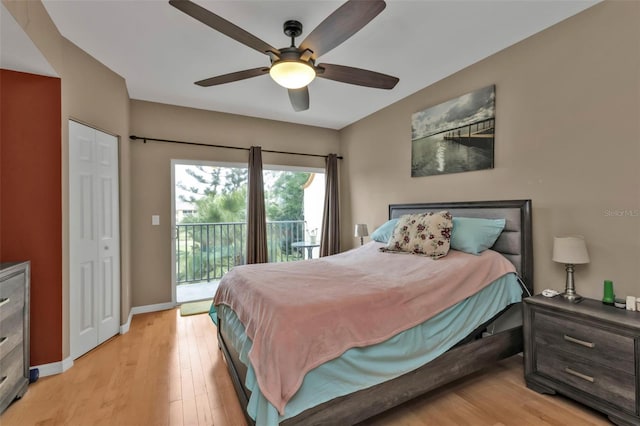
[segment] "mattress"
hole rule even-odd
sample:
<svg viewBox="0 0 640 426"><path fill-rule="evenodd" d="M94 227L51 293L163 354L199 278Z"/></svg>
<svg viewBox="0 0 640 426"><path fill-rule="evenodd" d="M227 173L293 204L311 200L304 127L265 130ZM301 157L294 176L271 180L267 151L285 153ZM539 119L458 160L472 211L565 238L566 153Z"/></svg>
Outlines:
<svg viewBox="0 0 640 426"><path fill-rule="evenodd" d="M247 367L246 388L251 391L247 412L257 425L274 425L307 409L330 400L389 380L411 371L441 355L467 336L480 325L490 320L510 305L521 301L521 289L514 274L510 273L496 280L475 294L450 307L424 322L404 331L381 343L366 347L349 349L340 356L317 367L306 374L301 387L288 402L282 415L261 393L256 380L254 371L248 356L252 343L245 333L243 325L231 309L223 305L211 308L210 315L215 324L219 324L218 317L223 319L222 326L226 335L231 336L229 342L239 353L241 362Z"/></svg>

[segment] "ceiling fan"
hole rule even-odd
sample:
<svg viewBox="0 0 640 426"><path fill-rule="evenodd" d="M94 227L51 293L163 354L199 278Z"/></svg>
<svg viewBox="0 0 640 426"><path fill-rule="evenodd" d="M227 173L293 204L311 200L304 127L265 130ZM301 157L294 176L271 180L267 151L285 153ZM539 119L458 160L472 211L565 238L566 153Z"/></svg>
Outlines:
<svg viewBox="0 0 640 426"><path fill-rule="evenodd" d="M309 92L307 86L315 77L319 77L350 84L383 89L392 89L399 82L398 78L377 72L346 66L322 63L316 65L316 59L341 44L375 18L387 6L383 0L349 0L331 14L322 22L296 47L295 40L302 32L302 24L295 20L287 20L283 26L284 34L291 38L291 46L277 49L234 24L189 0L169 0L171 5L193 18L239 42L270 57L271 66L250 69L217 76L195 82L195 84L206 87L247 79L269 73L277 83L288 89L289 98L295 111L303 111L309 109Z"/></svg>

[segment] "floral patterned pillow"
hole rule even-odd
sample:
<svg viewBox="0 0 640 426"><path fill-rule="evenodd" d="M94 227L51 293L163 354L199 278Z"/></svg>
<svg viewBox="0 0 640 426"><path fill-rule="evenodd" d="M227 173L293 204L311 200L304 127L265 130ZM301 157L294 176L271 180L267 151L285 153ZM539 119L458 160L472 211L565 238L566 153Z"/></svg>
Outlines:
<svg viewBox="0 0 640 426"><path fill-rule="evenodd" d="M386 247L379 248L382 252L404 252L428 256L434 259L438 259L447 255L450 247L451 232L453 227L451 214L447 211L431 212L419 214L413 214L405 215L400 218Z"/></svg>

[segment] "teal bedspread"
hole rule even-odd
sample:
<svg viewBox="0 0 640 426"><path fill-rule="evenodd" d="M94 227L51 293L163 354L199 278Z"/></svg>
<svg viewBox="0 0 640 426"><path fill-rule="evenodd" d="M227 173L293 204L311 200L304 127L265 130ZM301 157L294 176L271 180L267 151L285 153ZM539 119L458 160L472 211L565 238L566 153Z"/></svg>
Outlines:
<svg viewBox="0 0 640 426"><path fill-rule="evenodd" d="M230 344L237 349L241 360L248 368L245 386L252 392L247 409L249 416L255 420L257 426L272 426L305 410L340 396L373 386L399 376L415 369L441 355L469 334L480 325L488 321L509 305L521 301L521 289L514 274L507 274L474 295L460 302L428 320L381 343L372 346L347 350L343 355L312 370L305 376L302 386L285 407L284 415L279 415L275 407L263 397L258 387L248 354L251 349L251 341L244 332L244 327L232 310L223 305L211 308L210 317L218 326L218 317L224 318L223 325L226 335L232 336Z"/></svg>

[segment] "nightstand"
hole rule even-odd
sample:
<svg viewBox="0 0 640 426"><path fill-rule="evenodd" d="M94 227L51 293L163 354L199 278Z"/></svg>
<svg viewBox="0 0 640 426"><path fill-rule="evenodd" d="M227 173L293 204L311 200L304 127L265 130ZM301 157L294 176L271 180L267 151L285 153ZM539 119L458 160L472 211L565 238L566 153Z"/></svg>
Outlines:
<svg viewBox="0 0 640 426"><path fill-rule="evenodd" d="M540 393L562 394L607 414L611 421L619 425L640 425L640 312L628 311L605 305L598 301L586 298L576 304L568 302L560 296L550 298L535 296L524 300L524 336L525 380L528 387Z"/></svg>

